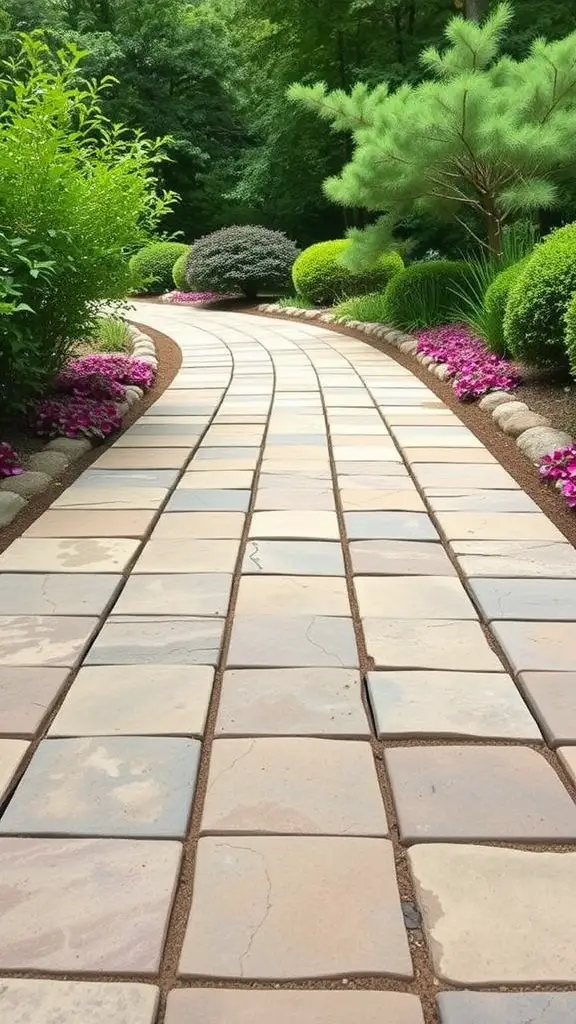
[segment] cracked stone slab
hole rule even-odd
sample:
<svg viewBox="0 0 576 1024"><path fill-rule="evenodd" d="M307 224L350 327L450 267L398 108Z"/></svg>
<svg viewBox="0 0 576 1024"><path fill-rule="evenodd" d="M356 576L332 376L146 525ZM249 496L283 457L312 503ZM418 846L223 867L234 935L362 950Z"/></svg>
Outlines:
<svg viewBox="0 0 576 1024"><path fill-rule="evenodd" d="M121 615L197 615L226 617L232 583L232 575L224 573L198 573L174 573L141 575L133 575L126 584L112 611L112 616Z"/></svg>
<svg viewBox="0 0 576 1024"><path fill-rule="evenodd" d="M478 622L459 620L437 620L425 619L415 620L368 617L362 620L368 656L373 658L376 668L435 669L455 671L502 672L503 667L499 659L489 646Z"/></svg>
<svg viewBox="0 0 576 1024"><path fill-rule="evenodd" d="M446 982L462 985L547 984L574 984L576 980L576 853L530 852L506 848L452 844L424 844L413 847L407 852L437 977Z"/></svg>
<svg viewBox="0 0 576 1024"><path fill-rule="evenodd" d="M51 509L81 510L92 511L103 510L157 510L164 502L168 493L168 487L112 487L108 488L93 486L89 487L68 488L52 504Z"/></svg>
<svg viewBox="0 0 576 1024"><path fill-rule="evenodd" d="M4 799L10 788L11 784L17 773L29 747L29 742L18 739L6 739L0 738L0 801Z"/></svg>
<svg viewBox="0 0 576 1024"><path fill-rule="evenodd" d="M441 1024L522 1024L565 1024L576 1019L576 993L572 992L561 993L557 992L496 993L490 992L443 992L437 997Z"/></svg>
<svg viewBox="0 0 576 1024"><path fill-rule="evenodd" d="M520 674L519 678L524 694L540 725L547 741L553 748L563 744L576 744L576 672L527 672Z"/></svg>
<svg viewBox="0 0 576 1024"><path fill-rule="evenodd" d="M145 551L149 551L158 541L187 540L197 540L226 539L239 540L242 535L246 518L244 513L238 512L182 512L161 514ZM180 553L182 557L188 550L188 546L180 545ZM225 552L228 546L224 546Z"/></svg>
<svg viewBox="0 0 576 1024"><path fill-rule="evenodd" d="M330 666L355 668L359 665L352 620L344 617L306 616L243 615L235 617L228 656L228 668L234 668Z"/></svg>
<svg viewBox="0 0 576 1024"><path fill-rule="evenodd" d="M248 539L242 565L242 574L253 574L325 576L345 576L345 571L342 550L339 543L326 541L254 540Z"/></svg>
<svg viewBox="0 0 576 1024"><path fill-rule="evenodd" d="M59 695L68 677L68 670L59 668L0 667L0 735L17 735L32 736L39 726L42 720Z"/></svg>
<svg viewBox="0 0 576 1024"><path fill-rule="evenodd" d="M0 573L0 614L59 615L87 615L98 616L103 614L117 592L123 580L119 575L96 574L32 573Z"/></svg>
<svg viewBox="0 0 576 1024"><path fill-rule="evenodd" d="M181 857L181 844L164 840L50 839L2 837L0 841L0 875L2 882L0 901L0 969L103 974L155 974L158 970Z"/></svg>
<svg viewBox="0 0 576 1024"><path fill-rule="evenodd" d="M130 983L83 982L34 979L0 978L0 1018L4 1024L69 1024L103 1024L154 1024L159 1000L159 989L153 985Z"/></svg>
<svg viewBox="0 0 576 1024"><path fill-rule="evenodd" d="M97 618L64 616L0 615L0 666L46 666L75 667L82 655L98 625Z"/></svg>
<svg viewBox="0 0 576 1024"><path fill-rule="evenodd" d="M347 535L350 540L369 539L382 539L416 541L429 541L438 540L438 534L427 514L423 513L399 512L347 512L344 516Z"/></svg>
<svg viewBox="0 0 576 1024"><path fill-rule="evenodd" d="M81 668L49 730L49 737L85 736L142 735L202 736L212 689L214 670L206 666L162 665L124 665L120 666L97 666Z"/></svg>
<svg viewBox="0 0 576 1024"><path fill-rule="evenodd" d="M356 670L335 668L298 668L296 669L230 670L224 674L216 728L217 736L305 735L367 737L370 732L362 701L360 674Z"/></svg>
<svg viewBox="0 0 576 1024"><path fill-rule="evenodd" d="M183 946L179 970L181 975L254 980L282 980L367 974L412 978L412 966L400 905L391 843L383 839L290 836L202 837L199 842L192 907Z"/></svg>
<svg viewBox="0 0 576 1024"><path fill-rule="evenodd" d="M576 580L516 579L493 579L470 579L469 584L480 608L483 617L489 622L496 619L555 621L576 621Z"/></svg>
<svg viewBox="0 0 576 1024"><path fill-rule="evenodd" d="M561 533L543 513L517 513L513 512L497 513L483 513L437 512L436 517L442 532L449 541L475 539L502 541L538 541L561 542L565 539Z"/></svg>
<svg viewBox="0 0 576 1024"><path fill-rule="evenodd" d="M233 511L246 512L250 502L250 490L196 489L178 487L173 493L166 507L165 512L215 511Z"/></svg>
<svg viewBox="0 0 576 1024"><path fill-rule="evenodd" d="M34 522L23 534L23 539L44 537L53 538L133 537L138 539L146 533L156 514L155 510L120 510L104 511L49 509Z"/></svg>
<svg viewBox="0 0 576 1024"><path fill-rule="evenodd" d="M184 616L179 617L159 616L117 616L107 621L84 660L87 665L124 665L153 664L205 665L214 666L218 663L224 624L224 619Z"/></svg>
<svg viewBox="0 0 576 1024"><path fill-rule="evenodd" d="M397 672L370 672L367 677L369 694L378 736L385 738L420 738L426 736L437 738L455 738L460 737L500 739L514 739L518 741L541 741L541 733L510 677L504 673L490 673L423 671L401 671ZM576 716L576 699L573 710Z"/></svg>
<svg viewBox="0 0 576 1024"><path fill-rule="evenodd" d="M484 513L539 513L539 507L528 495L518 489L509 491L474 488L429 488L426 493L428 502L434 511L443 512Z"/></svg>
<svg viewBox="0 0 576 1024"><path fill-rule="evenodd" d="M425 511L425 506L416 489L398 489L391 491L342 489L340 495L342 506L344 512L359 511Z"/></svg>
<svg viewBox="0 0 576 1024"><path fill-rule="evenodd" d="M160 838L181 838L185 833L194 791L200 751L200 741L183 738L139 736L115 736L111 737L48 739L40 743L8 807L0 820L0 833L5 835L88 836Z"/></svg>
<svg viewBox="0 0 576 1024"><path fill-rule="evenodd" d="M538 577L559 579L564 578L574 578L576 574L576 552L572 546L565 542L531 541L495 541L479 540L465 541L452 541L450 546L458 561L463 572L470 577L489 577L512 578Z"/></svg>
<svg viewBox="0 0 576 1024"><path fill-rule="evenodd" d="M155 535L146 545L132 571L136 575L142 573L156 574L183 573L195 574L202 573L233 573L238 556L239 546L239 539L224 539L182 538L156 539ZM169 514L165 518L179 518L189 514ZM187 541L184 545L182 539Z"/></svg>
<svg viewBox="0 0 576 1024"><path fill-rule="evenodd" d="M168 997L165 1024L192 1024L195 1020L207 1024L268 1024L272 1019L278 1024L293 1024L297 1021L304 1021L308 1024L358 1024L384 1024L389 1021L395 1024L424 1024L420 1001L414 996L402 993L369 991L291 990L234 990L201 988L173 990ZM564 1024L559 1019L543 1024ZM27 1024L18 1020L7 1024ZM511 1024L524 1024L519 1021Z"/></svg>
<svg viewBox="0 0 576 1024"><path fill-rule="evenodd" d="M540 754L525 746L449 746L396 747L386 751L385 756L399 820L401 839L406 842L455 840L460 841L499 840L513 842L552 842L573 841L576 837L576 807L554 770Z"/></svg>
<svg viewBox="0 0 576 1024"><path fill-rule="evenodd" d="M370 745L365 742L310 738L258 738L216 739L212 748L207 794L201 824L201 832L215 834L289 834L310 835L385 836L389 830Z"/></svg>
<svg viewBox="0 0 576 1024"><path fill-rule="evenodd" d="M544 622L538 621L520 622L496 621L491 627L516 673L534 671L571 672L576 671L576 647L574 643L574 623L564 622Z"/></svg>
<svg viewBox="0 0 576 1024"><path fill-rule="evenodd" d="M236 605L236 615L277 615L297 616L301 615L346 616L351 615L346 580L342 577L310 576L294 576L249 575L241 578Z"/></svg>
<svg viewBox="0 0 576 1024"><path fill-rule="evenodd" d="M138 550L141 542L132 539L91 537L79 539L71 538L60 539L44 538L18 538L0 555L0 572L67 573L120 573L124 572Z"/></svg>
<svg viewBox="0 0 576 1024"><path fill-rule="evenodd" d="M445 576L357 576L354 582L360 614L363 618L371 615L375 612L382 618L389 616L398 619L477 619L477 614L459 579Z"/></svg>
<svg viewBox="0 0 576 1024"><path fill-rule="evenodd" d="M353 541L349 544L353 571L355 575L402 576L415 576L456 577L456 571L443 548L440 544L434 542L416 541L380 540Z"/></svg>

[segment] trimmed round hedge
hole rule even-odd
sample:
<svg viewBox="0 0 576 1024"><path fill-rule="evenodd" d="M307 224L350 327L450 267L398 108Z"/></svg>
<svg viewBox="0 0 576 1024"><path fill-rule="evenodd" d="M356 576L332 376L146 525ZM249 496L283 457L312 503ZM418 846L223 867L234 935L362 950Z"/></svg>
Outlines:
<svg viewBox="0 0 576 1024"><path fill-rule="evenodd" d="M517 280L527 264L529 257L528 257L506 268L497 275L487 289L483 301L485 328L485 340L490 350L499 355L503 356L507 354L507 348L504 336L504 321L509 295Z"/></svg>
<svg viewBox="0 0 576 1024"><path fill-rule="evenodd" d="M570 224L554 232L535 248L510 292L504 320L504 340L509 351L515 359L529 365L541 367L566 366L567 362L565 339L565 314L567 306L576 290L576 224Z"/></svg>
<svg viewBox="0 0 576 1024"><path fill-rule="evenodd" d="M189 248L186 244L175 242L155 242L145 247L130 258L130 267L137 291L148 294L159 294L173 288L172 270L176 261L182 254L187 252Z"/></svg>
<svg viewBox="0 0 576 1024"><path fill-rule="evenodd" d="M317 306L324 305L331 305L339 300L373 292L383 291L393 275L399 272L404 266L401 256L397 253L389 253L381 256L374 268L355 275L339 262L351 243L347 239L341 239L317 243L307 248L299 255L292 268L292 278L296 293Z"/></svg>
<svg viewBox="0 0 576 1024"><path fill-rule="evenodd" d="M565 313L565 347L570 369L572 376L576 377L576 291L568 304Z"/></svg>
<svg viewBox="0 0 576 1024"><path fill-rule="evenodd" d="M187 287L186 274L186 270L187 262L190 251L190 247L186 246L185 251L180 254L173 265L172 272L172 279L175 286L178 291L186 291Z"/></svg>
<svg viewBox="0 0 576 1024"><path fill-rule="evenodd" d="M219 230L201 238L192 245L188 258L186 269L187 287L191 290L241 293L249 298L254 298L263 293L279 293L289 285L291 267L298 255L296 244L283 233L255 225L242 226L238 225Z"/></svg>
<svg viewBox="0 0 576 1024"><path fill-rule="evenodd" d="M474 283L474 267L464 261L437 261L417 262L407 267L393 277L385 290L385 318L393 326L406 331L441 325L450 322L458 305L459 299L458 290Z"/></svg>

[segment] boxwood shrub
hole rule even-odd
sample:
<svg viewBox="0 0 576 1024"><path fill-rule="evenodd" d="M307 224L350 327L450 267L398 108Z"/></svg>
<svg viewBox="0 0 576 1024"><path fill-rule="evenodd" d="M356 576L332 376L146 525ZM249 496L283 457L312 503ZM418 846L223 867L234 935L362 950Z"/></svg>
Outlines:
<svg viewBox="0 0 576 1024"><path fill-rule="evenodd" d="M185 243L159 241L146 246L134 255L130 261L130 267L134 280L134 287L137 292L148 294L159 294L172 289L174 283L172 273L175 262L182 254L187 254L189 248Z"/></svg>
<svg viewBox="0 0 576 1024"><path fill-rule="evenodd" d="M298 255L298 248L284 233L270 230L258 225L237 225L216 231L197 240L191 247L186 266L186 282L189 290L241 293L249 298L255 298L260 294L277 294L284 291L289 284L291 267Z"/></svg>
<svg viewBox="0 0 576 1024"><path fill-rule="evenodd" d="M509 296L512 289L527 263L529 258L527 257L501 271L487 288L484 298L484 339L491 351L503 356L507 354L507 348L504 337L504 319Z"/></svg>
<svg viewBox="0 0 576 1024"><path fill-rule="evenodd" d="M179 255L174 264L172 270L172 280L174 285L178 291L186 291L187 287L186 272L187 261L190 251L190 247L186 246L185 250Z"/></svg>
<svg viewBox="0 0 576 1024"><path fill-rule="evenodd" d="M292 269L292 278L296 293L317 306L329 305L346 298L383 290L395 273L399 272L404 266L401 256L395 252L382 255L375 267L360 273L353 273L341 264L341 259L350 244L347 239L319 242L304 250L295 262Z"/></svg>
<svg viewBox="0 0 576 1024"><path fill-rule="evenodd" d="M435 260L415 263L407 267L393 277L386 288L383 317L390 324L402 330L410 330L441 325L453 321L459 303L458 290L472 283L474 279L474 267L463 261L449 261Z"/></svg>

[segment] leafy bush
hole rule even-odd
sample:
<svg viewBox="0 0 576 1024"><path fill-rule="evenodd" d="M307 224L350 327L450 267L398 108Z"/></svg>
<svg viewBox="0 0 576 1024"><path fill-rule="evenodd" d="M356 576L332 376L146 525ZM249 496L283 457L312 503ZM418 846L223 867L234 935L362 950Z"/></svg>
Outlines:
<svg viewBox="0 0 576 1024"><path fill-rule="evenodd" d="M525 259L501 271L487 288L484 298L484 315L483 322L484 326L483 335L490 350L500 355L506 355L507 351L504 336L504 319L510 292L529 260Z"/></svg>
<svg viewBox="0 0 576 1024"><path fill-rule="evenodd" d="M196 241L191 248L186 269L187 286L191 290L210 290L241 293L249 298L254 298L263 293L273 293L284 290L288 284L292 265L298 254L297 246L284 234L255 225L246 226L237 225L211 233Z"/></svg>
<svg viewBox="0 0 576 1024"><path fill-rule="evenodd" d="M101 299L124 298L132 282L124 252L144 244L170 206L171 196L156 194L156 165L160 159L160 141L151 142L109 121L101 111L101 91L109 84L106 80L100 85L83 79L78 69L80 54L72 43L64 45L56 54L39 38L23 36L15 60L4 61L0 75L0 238L2 345L0 349L0 407L4 413L22 409L65 362L74 341L91 333Z"/></svg>
<svg viewBox="0 0 576 1024"><path fill-rule="evenodd" d="M540 366L564 366L568 362L564 340L566 308L576 288L576 224L570 224L556 231L537 246L522 270L510 292L504 320L504 334L505 344L514 358L529 365Z"/></svg>
<svg viewBox="0 0 576 1024"><path fill-rule="evenodd" d="M384 318L392 325L403 330L412 330L440 325L457 320L455 310L458 305L457 290L473 282L474 268L464 261L427 261L410 265L394 276L386 288Z"/></svg>
<svg viewBox="0 0 576 1024"><path fill-rule="evenodd" d="M565 322L565 348L572 376L576 376L576 290L566 308L564 320Z"/></svg>
<svg viewBox="0 0 576 1024"><path fill-rule="evenodd" d="M187 288L186 271L187 262L190 251L190 247L186 246L185 250L179 255L174 264L172 270L172 282L177 290L181 292L185 292Z"/></svg>
<svg viewBox="0 0 576 1024"><path fill-rule="evenodd" d="M128 351L130 347L130 334L126 323L117 317L102 317L97 320L91 341L99 352L115 353Z"/></svg>
<svg viewBox="0 0 576 1024"><path fill-rule="evenodd" d="M351 247L349 241L344 239L317 243L304 250L298 257L292 268L292 280L297 293L315 305L331 305L339 300L384 289L393 275L403 268L402 258L396 253L383 254L373 268L359 273L355 273L346 268L341 261Z"/></svg>
<svg viewBox="0 0 576 1024"><path fill-rule="evenodd" d="M348 299L336 306L332 311L335 316L362 322L386 323L386 307L385 292L374 292L369 294Z"/></svg>
<svg viewBox="0 0 576 1024"><path fill-rule="evenodd" d="M130 258L129 264L133 277L134 291L145 294L158 294L171 289L173 285L173 269L177 260L182 256L187 256L189 247L183 243L160 241L146 246Z"/></svg>

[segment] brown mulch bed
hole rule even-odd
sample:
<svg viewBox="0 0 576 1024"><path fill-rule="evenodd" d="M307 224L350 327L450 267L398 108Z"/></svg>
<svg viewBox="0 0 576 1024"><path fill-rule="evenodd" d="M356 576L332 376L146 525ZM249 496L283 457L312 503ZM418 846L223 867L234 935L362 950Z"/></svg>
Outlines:
<svg viewBox="0 0 576 1024"><path fill-rule="evenodd" d="M553 427L564 430L576 437L576 383L565 375L560 375L556 372L527 370L521 367L522 383L516 393L519 400L526 402L530 409L548 417Z"/></svg>
<svg viewBox="0 0 576 1024"><path fill-rule="evenodd" d="M67 487L122 435L118 433L113 435L102 444L95 447L84 456L71 464L64 476L45 491L30 500L27 506L8 527L0 531L0 552L6 548L46 510L63 490ZM156 344L158 361L158 370L154 387L145 394L144 398L133 406L123 419L123 432L130 427L160 396L173 380L180 367L182 358L180 349L171 338L147 326L137 324L143 332L151 336ZM46 439L33 438L25 434L8 436L3 431L2 440L9 440L23 458L45 448ZM37 446L31 447L34 442L38 442Z"/></svg>

